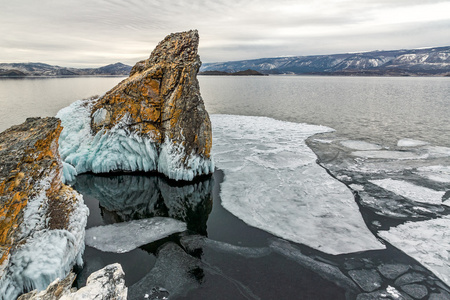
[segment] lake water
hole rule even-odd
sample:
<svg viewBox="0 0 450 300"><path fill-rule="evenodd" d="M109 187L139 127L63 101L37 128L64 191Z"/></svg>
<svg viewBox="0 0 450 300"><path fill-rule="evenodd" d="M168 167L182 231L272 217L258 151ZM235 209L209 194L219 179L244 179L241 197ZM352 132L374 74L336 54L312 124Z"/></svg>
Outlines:
<svg viewBox="0 0 450 300"><path fill-rule="evenodd" d="M121 174L106 176L87 174L78 176L73 188L81 192L91 212L87 227L91 228L157 216L176 218L186 222L188 231L142 246L127 253L103 252L88 245L84 255L85 266L79 270L77 285L82 286L90 273L110 263L119 262L124 268L130 299L233 299L380 299L385 296L394 299L450 299L449 229L450 167L450 78L330 77L282 76L254 77L231 77L199 76L201 91L208 113L269 117L286 122L264 119L212 117L216 144L217 169L212 178L181 186L157 176ZM33 116L51 116L75 100L106 92L123 78L88 78L0 79L0 131ZM363 246L358 238L345 240L348 227L338 227L347 219L361 219L361 240L370 235L366 251L346 251ZM285 122L330 126L334 132L295 126ZM310 231L332 219L336 226L311 236ZM319 166L313 170L305 167L314 156L309 148L317 155ZM243 142L241 148L228 153L225 148L233 142ZM330 207L325 213L318 210L318 206ZM334 205L349 198L353 203ZM330 248L333 238L341 242ZM341 211L354 211L348 218ZM286 234L294 227L294 236ZM310 136L312 131L324 133ZM291 202L299 204L292 209Z"/></svg>

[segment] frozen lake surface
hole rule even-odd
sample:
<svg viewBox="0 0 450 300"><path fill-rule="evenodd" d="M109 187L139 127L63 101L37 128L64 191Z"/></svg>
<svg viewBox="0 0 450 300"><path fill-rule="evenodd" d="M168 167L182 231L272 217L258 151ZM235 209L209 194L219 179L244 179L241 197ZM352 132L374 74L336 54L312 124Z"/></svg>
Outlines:
<svg viewBox="0 0 450 300"><path fill-rule="evenodd" d="M163 299L207 299L217 294L229 299L304 299L376 299L386 297L397 299L450 299L450 272L448 231L450 210L450 142L448 138L450 109L450 80L446 78L377 78L275 76L261 77L200 77L199 81L206 107L212 116L216 170L213 177L185 185L179 185L157 176L121 174L102 176L88 174L77 176L74 187L82 193L90 210L84 268L79 271L77 285L83 285L89 274L110 263L120 262L125 272L130 299ZM76 100L104 93L122 78L49 78L45 79L0 79L1 130L24 121L25 116L50 116ZM153 223L156 234L147 232ZM100 244L93 237L105 238Z"/></svg>

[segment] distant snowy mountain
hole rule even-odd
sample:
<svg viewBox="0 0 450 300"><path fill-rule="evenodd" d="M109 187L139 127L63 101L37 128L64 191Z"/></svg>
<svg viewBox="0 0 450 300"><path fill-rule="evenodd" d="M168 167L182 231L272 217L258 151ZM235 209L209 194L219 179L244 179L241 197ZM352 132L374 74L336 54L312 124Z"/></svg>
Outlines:
<svg viewBox="0 0 450 300"><path fill-rule="evenodd" d="M359 53L307 56L287 57L267 58L248 60L217 63L206 63L201 67L200 71L215 71L234 72L251 69L267 74L309 74L332 75L403 75L401 76L414 75L422 76L429 75L450 76L450 46L433 48L405 50L381 51L376 51Z"/></svg>
<svg viewBox="0 0 450 300"><path fill-rule="evenodd" d="M37 76L72 76L113 75L129 75L132 67L121 63L112 64L98 68L87 68L83 69L55 66L42 63L0 63L0 77L14 77Z"/></svg>

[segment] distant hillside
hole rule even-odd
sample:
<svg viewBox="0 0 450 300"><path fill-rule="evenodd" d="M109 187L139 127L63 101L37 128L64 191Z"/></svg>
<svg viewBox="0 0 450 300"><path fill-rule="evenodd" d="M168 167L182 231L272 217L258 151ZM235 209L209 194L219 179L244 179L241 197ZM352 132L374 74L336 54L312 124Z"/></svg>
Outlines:
<svg viewBox="0 0 450 300"><path fill-rule="evenodd" d="M232 76L262 76L267 75L254 70L248 69L247 70L229 73L230 72L218 71L214 70L210 71L199 72L199 75L213 75Z"/></svg>
<svg viewBox="0 0 450 300"><path fill-rule="evenodd" d="M302 74L335 75L388 76L450 76L450 46L434 48L405 50L381 51L327 55L268 58L217 63L204 63L200 70L203 72L212 71L235 72L251 69L266 74Z"/></svg>
<svg viewBox="0 0 450 300"><path fill-rule="evenodd" d="M104 76L113 75L117 76L121 75L128 76L132 67L121 63L112 64L98 68L87 68L83 69L54 66L42 63L0 63L0 77L17 77L40 76Z"/></svg>

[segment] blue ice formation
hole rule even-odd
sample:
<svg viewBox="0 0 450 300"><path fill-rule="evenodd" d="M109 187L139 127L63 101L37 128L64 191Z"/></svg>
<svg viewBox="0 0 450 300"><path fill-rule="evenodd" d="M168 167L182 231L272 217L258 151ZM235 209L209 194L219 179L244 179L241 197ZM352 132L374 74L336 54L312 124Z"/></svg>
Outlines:
<svg viewBox="0 0 450 300"><path fill-rule="evenodd" d="M63 176L64 182L69 182L78 174L87 172L100 173L105 173L113 171L141 171L146 172L157 171L172 179L190 181L198 175L209 174L214 171L214 164L212 159L204 158L193 153L187 154L185 149L182 145L173 143L166 135L163 143L159 146L155 141L155 137L148 135L142 135L135 132L131 132L128 128L129 118L125 114L119 123L109 130L101 130L93 136L90 126L91 119L90 113L95 100L83 101L79 100L62 109L57 113L56 117L60 118L64 128L59 139L59 152L64 163ZM98 112L94 117L94 122L103 116Z"/></svg>

